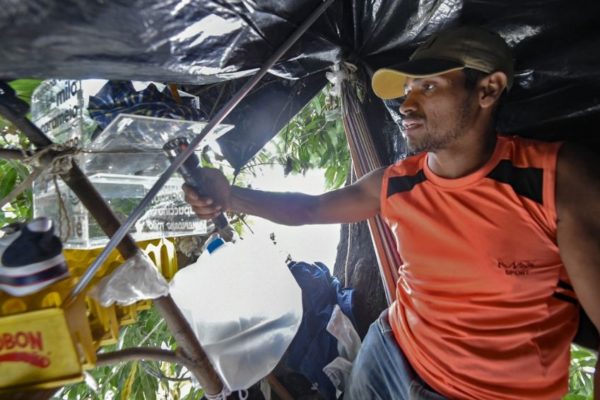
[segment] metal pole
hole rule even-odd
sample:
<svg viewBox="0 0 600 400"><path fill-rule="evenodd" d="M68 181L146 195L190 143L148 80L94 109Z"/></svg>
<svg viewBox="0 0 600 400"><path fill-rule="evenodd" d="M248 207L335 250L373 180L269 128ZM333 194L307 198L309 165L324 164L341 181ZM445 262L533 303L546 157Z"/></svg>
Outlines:
<svg viewBox="0 0 600 400"><path fill-rule="evenodd" d="M167 170L163 173L127 219L115 233L91 266L85 272L69 295L67 301L74 298L83 291L105 261L110 253L126 234L133 225L141 216L145 209L171 176L191 154L202 140L223 120L254 87L277 61L287 51L330 5L335 0L325 0L294 32L275 52L265 63L263 67L257 72L215 116L205 127L190 143L189 147L177 157L173 161Z"/></svg>

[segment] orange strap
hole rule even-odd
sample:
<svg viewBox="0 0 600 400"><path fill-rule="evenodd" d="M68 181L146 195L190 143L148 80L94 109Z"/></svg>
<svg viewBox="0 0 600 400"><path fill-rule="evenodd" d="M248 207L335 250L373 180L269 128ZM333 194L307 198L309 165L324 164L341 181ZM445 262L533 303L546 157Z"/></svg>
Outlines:
<svg viewBox="0 0 600 400"><path fill-rule="evenodd" d="M348 141L354 170L358 178L376 169L380 168L384 165L376 151L359 99L352 84L345 81L342 84L341 107L345 133ZM395 300L395 287L398 277L398 270L401 264L401 260L396 250L395 241L391 232L380 215L369 219L368 223L375 251L377 256L380 275L384 283L388 305Z"/></svg>

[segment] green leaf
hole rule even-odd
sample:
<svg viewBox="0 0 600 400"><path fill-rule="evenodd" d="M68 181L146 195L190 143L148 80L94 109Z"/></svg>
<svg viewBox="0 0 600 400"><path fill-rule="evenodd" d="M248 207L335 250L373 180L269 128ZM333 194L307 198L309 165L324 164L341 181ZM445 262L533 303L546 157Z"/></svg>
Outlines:
<svg viewBox="0 0 600 400"><path fill-rule="evenodd" d="M14 168L10 168L3 171L3 175L0 179L0 198L3 198L10 194L14 187L17 179L17 172Z"/></svg>
<svg viewBox="0 0 600 400"><path fill-rule="evenodd" d="M158 386L158 381L154 378L147 375L141 376L140 383L139 383L142 388L143 393L146 400L155 400L157 392Z"/></svg>
<svg viewBox="0 0 600 400"><path fill-rule="evenodd" d="M341 113L339 109L333 109L335 110L330 110L325 112L324 117L325 115L325 121L334 121L340 118L341 118Z"/></svg>
<svg viewBox="0 0 600 400"><path fill-rule="evenodd" d="M564 398L563 396L563 400L592 400L592 397L587 398L589 397L583 395L573 394L567 394Z"/></svg>
<svg viewBox="0 0 600 400"><path fill-rule="evenodd" d="M31 103L31 98L34 90L39 86L42 81L34 79L22 79L18 80L15 80L8 83L15 91L17 96L28 103Z"/></svg>
<svg viewBox="0 0 600 400"><path fill-rule="evenodd" d="M133 384L135 380L137 373L139 362L135 361L131 364L131 368L123 385L123 389L121 392L121 400L127 400L132 398Z"/></svg>
<svg viewBox="0 0 600 400"><path fill-rule="evenodd" d="M313 106L314 104L314 111L315 109L316 113L321 114L323 109L323 103L322 105L323 99L323 97L321 96L317 96L314 101Z"/></svg>
<svg viewBox="0 0 600 400"><path fill-rule="evenodd" d="M310 132L320 127L321 121L317 119L315 119L313 120L305 126L303 130L306 132Z"/></svg>

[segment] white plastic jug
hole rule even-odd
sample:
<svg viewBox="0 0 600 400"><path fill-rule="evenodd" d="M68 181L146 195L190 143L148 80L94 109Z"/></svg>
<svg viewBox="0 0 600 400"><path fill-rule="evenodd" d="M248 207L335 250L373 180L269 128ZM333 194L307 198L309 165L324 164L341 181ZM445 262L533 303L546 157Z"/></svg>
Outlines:
<svg viewBox="0 0 600 400"><path fill-rule="evenodd" d="M253 236L243 240L238 240L235 244L223 242L221 238L213 239L195 263L177 272L171 283L170 293L191 326L213 365L230 391L246 389L268 374L277 364L295 335L302 319L302 308L301 291L291 273L271 242Z"/></svg>

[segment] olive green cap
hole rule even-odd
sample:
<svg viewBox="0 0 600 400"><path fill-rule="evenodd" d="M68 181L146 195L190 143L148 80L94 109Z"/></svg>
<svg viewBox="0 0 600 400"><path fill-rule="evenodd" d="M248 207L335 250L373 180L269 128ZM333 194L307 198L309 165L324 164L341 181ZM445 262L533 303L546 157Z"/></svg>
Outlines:
<svg viewBox="0 0 600 400"><path fill-rule="evenodd" d="M514 73L512 52L502 37L496 33L479 27L471 27L466 26L447 30L434 34L413 53L408 61L390 68L377 69L372 78L372 87L376 95L383 99L391 99L404 96L406 78L423 78L438 75L452 71L469 68L487 73L502 71L507 75L507 90L512 86Z"/></svg>

